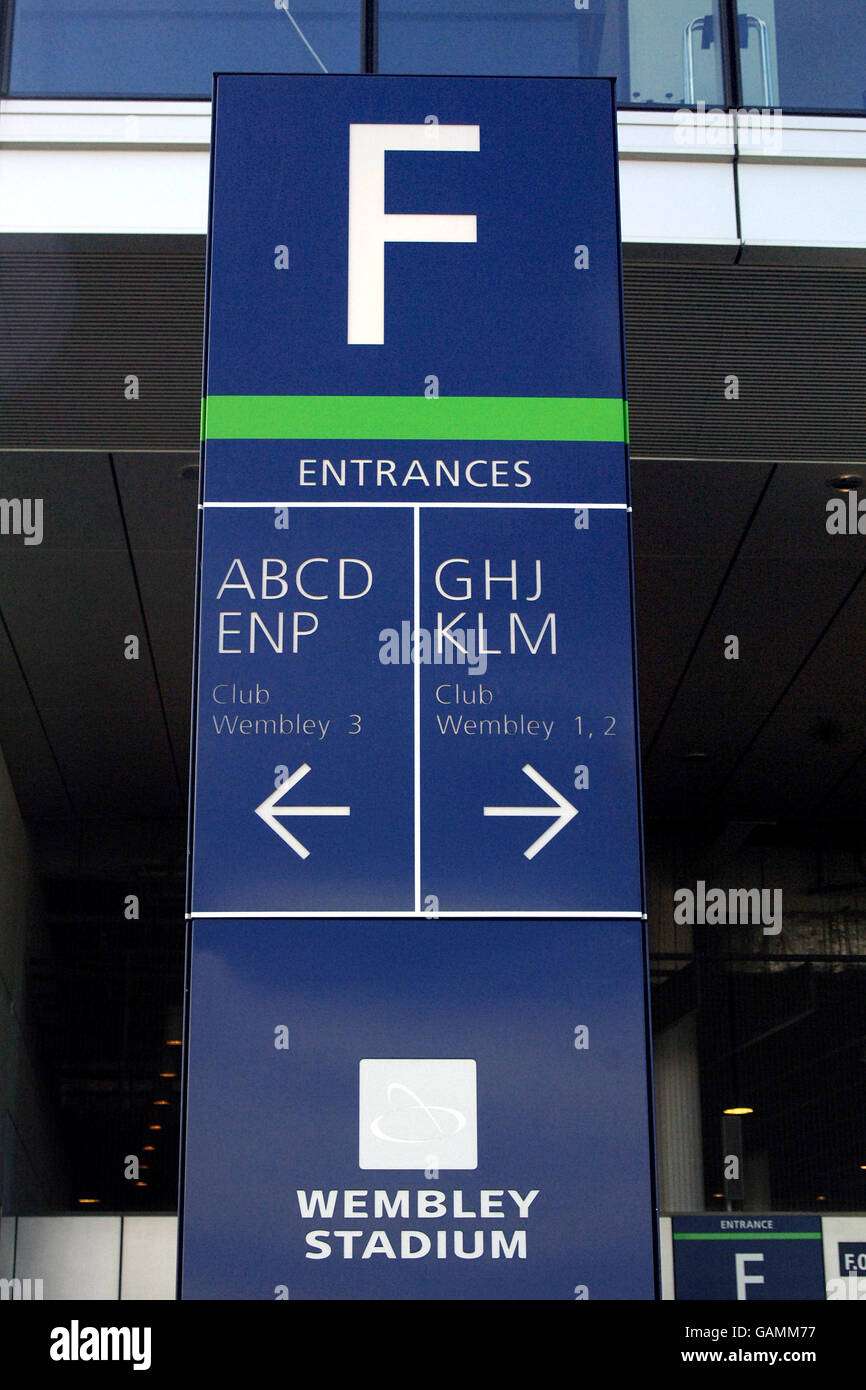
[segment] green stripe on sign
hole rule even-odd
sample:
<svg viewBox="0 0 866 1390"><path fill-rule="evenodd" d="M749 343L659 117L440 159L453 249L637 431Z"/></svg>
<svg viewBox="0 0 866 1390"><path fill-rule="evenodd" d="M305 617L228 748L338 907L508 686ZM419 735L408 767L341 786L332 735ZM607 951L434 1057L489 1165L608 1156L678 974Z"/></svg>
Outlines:
<svg viewBox="0 0 866 1390"><path fill-rule="evenodd" d="M627 403L617 398L501 397L344 396L217 396L207 396L202 409L203 439L435 439L627 442Z"/></svg>
<svg viewBox="0 0 866 1390"><path fill-rule="evenodd" d="M729 1233L674 1233L674 1241L689 1240L745 1240L749 1239L772 1240L819 1240L823 1238L821 1232L751 1232Z"/></svg>

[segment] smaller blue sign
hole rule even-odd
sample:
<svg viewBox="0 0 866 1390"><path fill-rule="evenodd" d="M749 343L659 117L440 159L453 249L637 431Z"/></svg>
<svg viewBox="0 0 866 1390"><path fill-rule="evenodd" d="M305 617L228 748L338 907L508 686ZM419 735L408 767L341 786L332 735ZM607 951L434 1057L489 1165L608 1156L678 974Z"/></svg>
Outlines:
<svg viewBox="0 0 866 1390"><path fill-rule="evenodd" d="M624 395L616 202L615 112L611 79L554 79L220 74L217 83L210 241L210 314L208 326L208 396L422 396L433 373L443 396L620 398ZM379 334L359 332L346 311L371 296L382 318ZM354 261L364 228L372 232L357 282L349 282L350 242ZM462 230L436 226L442 216L463 219ZM359 207L376 215L376 228L360 219ZM280 244L288 256L278 267Z"/></svg>
<svg viewBox="0 0 866 1390"><path fill-rule="evenodd" d="M427 509L421 517L421 629L429 635L430 658L421 677L422 895L444 911L555 911L614 914L641 911L640 838L630 611L627 512L619 508L499 507Z"/></svg>
<svg viewBox="0 0 866 1390"><path fill-rule="evenodd" d="M626 453L623 443L603 442L438 440L433 436L413 441L387 439L209 439L205 483L205 503L264 501L327 504L390 502L472 506L493 502L500 506L546 503L581 504L627 503ZM428 403L430 421L435 430L437 402Z"/></svg>
<svg viewBox="0 0 866 1390"><path fill-rule="evenodd" d="M676 1300L772 1301L777 1300L821 1300L825 1299L822 1235L820 1217L729 1213L718 1216L677 1216L673 1218L674 1265Z"/></svg>
<svg viewBox="0 0 866 1390"><path fill-rule="evenodd" d="M841 1276L852 1274L866 1279L866 1242L840 1242L838 1247L839 1271Z"/></svg>
<svg viewBox="0 0 866 1390"><path fill-rule="evenodd" d="M654 1236L647 1087L642 926L641 922L319 920L194 922L184 1211L182 1297L189 1299L579 1300L650 1299L654 1296Z"/></svg>
<svg viewBox="0 0 866 1390"><path fill-rule="evenodd" d="M411 667L382 665L379 633L399 613L412 612L413 522L408 510L251 508L208 509L205 517L201 589L192 908L197 911L411 910L413 902L413 740Z"/></svg>

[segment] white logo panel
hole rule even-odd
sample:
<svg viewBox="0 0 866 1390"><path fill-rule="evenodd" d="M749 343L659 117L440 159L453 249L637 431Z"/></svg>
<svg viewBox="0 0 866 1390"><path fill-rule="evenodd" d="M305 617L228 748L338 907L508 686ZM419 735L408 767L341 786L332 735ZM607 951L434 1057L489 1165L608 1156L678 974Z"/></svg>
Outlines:
<svg viewBox="0 0 866 1390"><path fill-rule="evenodd" d="M445 1170L476 1169L477 1162L476 1062L472 1059L365 1059L360 1062L359 1093L359 1165L361 1169Z"/></svg>

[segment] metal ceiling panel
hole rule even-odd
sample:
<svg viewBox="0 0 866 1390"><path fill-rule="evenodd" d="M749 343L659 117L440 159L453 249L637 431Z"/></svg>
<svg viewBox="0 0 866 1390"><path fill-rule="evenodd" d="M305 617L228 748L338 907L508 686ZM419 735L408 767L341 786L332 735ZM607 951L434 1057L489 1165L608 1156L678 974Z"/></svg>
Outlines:
<svg viewBox="0 0 866 1390"><path fill-rule="evenodd" d="M809 819L827 792L866 750L866 683L862 661L863 635L866 630L866 578L861 580L757 738L723 794L724 804L760 806L762 817Z"/></svg>
<svg viewBox="0 0 866 1390"><path fill-rule="evenodd" d="M0 438L8 448L196 448L199 436L204 286L204 236L26 235L0 235Z"/></svg>
<svg viewBox="0 0 866 1390"><path fill-rule="evenodd" d="M0 743L21 813L24 817L69 815L73 809L54 754L4 623L0 620Z"/></svg>
<svg viewBox="0 0 866 1390"><path fill-rule="evenodd" d="M866 271L855 268L752 265L708 266L630 262L623 268L632 447L638 454L770 459L866 459L866 416L862 402L866 362ZM726 398L727 377L736 376L738 397Z"/></svg>
<svg viewBox="0 0 866 1390"><path fill-rule="evenodd" d="M35 557L0 556L0 604L77 813L117 811L130 815L177 809L179 794L135 588L126 551L44 552ZM139 637L139 659L127 660L124 654L127 636Z"/></svg>
<svg viewBox="0 0 866 1390"><path fill-rule="evenodd" d="M45 534L40 545L25 545L23 536L3 535L0 550L0 608L28 686L77 813L118 809L129 815L141 808L177 811L181 791L171 761L170 750L109 459L105 456L68 455L61 458L6 454L0 475L4 497L42 498ZM132 634L140 639L138 660L125 659L125 639ZM29 788L21 799L42 816L46 809Z"/></svg>
<svg viewBox="0 0 866 1390"><path fill-rule="evenodd" d="M826 531L827 467L792 462L777 468L717 601L655 743L646 747L645 790L649 808L665 807L667 814L691 815L698 806L705 813L760 819L774 814L780 799L774 789L795 784L800 750L793 733L775 748L773 775L761 787L753 780L737 795L738 778L720 803L720 795L765 723L791 686L795 690L804 664L845 603L866 562L862 538L831 536ZM725 641L730 635L739 640L739 659L725 658ZM822 718L822 701L813 689L813 722ZM701 754L703 760L687 763L683 760ZM781 799L793 811L796 799Z"/></svg>
<svg viewBox="0 0 866 1390"><path fill-rule="evenodd" d="M117 454L114 463L131 550L180 781L185 789L188 773L194 615L196 522L198 486L198 454Z"/></svg>
<svg viewBox="0 0 866 1390"><path fill-rule="evenodd" d="M632 495L635 544L635 574L640 708L643 750L645 757L699 634L772 467L752 462L668 461L635 458L632 464Z"/></svg>

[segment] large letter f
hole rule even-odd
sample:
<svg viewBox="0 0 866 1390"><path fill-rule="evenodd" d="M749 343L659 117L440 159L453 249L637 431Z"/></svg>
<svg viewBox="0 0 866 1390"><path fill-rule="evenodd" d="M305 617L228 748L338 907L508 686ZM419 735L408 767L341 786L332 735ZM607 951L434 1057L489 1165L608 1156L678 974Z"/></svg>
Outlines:
<svg viewBox="0 0 866 1390"><path fill-rule="evenodd" d="M350 124L348 274L348 344L384 344L384 247L386 242L477 242L476 215L385 214L385 150L429 152L442 151L478 152L480 145L480 127L476 125L402 124Z"/></svg>

